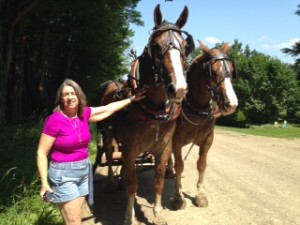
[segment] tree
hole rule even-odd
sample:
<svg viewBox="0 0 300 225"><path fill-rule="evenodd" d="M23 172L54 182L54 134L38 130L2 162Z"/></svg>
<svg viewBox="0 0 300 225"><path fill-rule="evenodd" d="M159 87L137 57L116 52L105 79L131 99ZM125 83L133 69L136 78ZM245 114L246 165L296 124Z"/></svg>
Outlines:
<svg viewBox="0 0 300 225"><path fill-rule="evenodd" d="M285 48L281 50L282 52L290 55L294 57L299 56L300 54L300 41L296 42L294 44L291 48ZM297 11L294 13L299 16L300 16L300 5L299 3ZM300 58L297 58L296 60L296 64L300 64Z"/></svg>

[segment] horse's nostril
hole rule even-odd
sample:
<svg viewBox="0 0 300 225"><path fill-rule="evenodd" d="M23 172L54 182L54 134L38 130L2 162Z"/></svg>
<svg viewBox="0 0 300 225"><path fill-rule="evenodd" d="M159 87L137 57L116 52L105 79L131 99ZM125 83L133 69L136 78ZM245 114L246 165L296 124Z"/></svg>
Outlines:
<svg viewBox="0 0 300 225"><path fill-rule="evenodd" d="M167 88L168 89L168 93L174 94L176 91L175 86L173 84L169 84Z"/></svg>

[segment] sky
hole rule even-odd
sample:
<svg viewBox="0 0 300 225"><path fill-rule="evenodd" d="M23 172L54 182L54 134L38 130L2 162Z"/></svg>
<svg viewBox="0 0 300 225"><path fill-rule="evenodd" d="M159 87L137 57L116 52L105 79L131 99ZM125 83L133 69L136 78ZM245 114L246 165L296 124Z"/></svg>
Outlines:
<svg viewBox="0 0 300 225"><path fill-rule="evenodd" d="M290 48L296 42L300 40L300 16L295 14L299 4L300 0L172 0L141 0L138 4L136 10L141 12L142 19L144 22L144 26L130 25L135 34L132 40L133 44L132 48L136 49L139 56L147 44L150 35L154 26L154 9L157 4L160 4L160 8L164 19L170 22L175 23L185 6L189 8L189 15L186 24L182 29L188 32L193 36L196 46L198 46L197 40L200 40L210 48L214 47L216 43L227 42L233 44L236 38L244 47L249 44L250 49L266 54L272 57L277 58L286 63L294 63L295 58L282 53L281 49L286 47Z"/></svg>

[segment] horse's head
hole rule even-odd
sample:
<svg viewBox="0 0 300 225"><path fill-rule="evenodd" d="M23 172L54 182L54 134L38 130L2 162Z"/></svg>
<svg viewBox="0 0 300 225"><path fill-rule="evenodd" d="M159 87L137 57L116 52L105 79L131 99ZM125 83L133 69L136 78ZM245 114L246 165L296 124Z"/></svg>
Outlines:
<svg viewBox="0 0 300 225"><path fill-rule="evenodd" d="M180 30L186 23L188 15L188 9L186 5L175 24L166 21L162 21L162 15L160 9L160 5L157 5L154 11L154 19L155 25L154 30L149 39L147 47L147 53L152 63L153 77L155 85L165 87L168 97L170 101L181 102L184 96L187 88L184 72L185 70L186 56L193 50L193 41L191 36L186 32ZM187 41L183 38L182 33L188 35Z"/></svg>
<svg viewBox="0 0 300 225"><path fill-rule="evenodd" d="M205 77L206 83L210 91L213 101L217 103L215 111L215 116L228 115L234 113L238 105L238 100L232 85L232 80L236 78L236 69L233 61L227 55L230 50L230 45L227 43L223 45L220 49L210 49L199 40L199 43L204 55L204 61L203 68L205 73Z"/></svg>

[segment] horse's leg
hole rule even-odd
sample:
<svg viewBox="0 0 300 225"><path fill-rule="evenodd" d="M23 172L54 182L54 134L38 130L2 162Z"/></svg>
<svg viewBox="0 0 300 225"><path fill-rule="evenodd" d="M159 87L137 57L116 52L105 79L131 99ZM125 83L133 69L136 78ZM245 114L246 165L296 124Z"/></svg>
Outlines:
<svg viewBox="0 0 300 225"><path fill-rule="evenodd" d="M167 163L166 171L165 176L166 179L173 178L175 177L174 168L174 164L172 156L172 153Z"/></svg>
<svg viewBox="0 0 300 225"><path fill-rule="evenodd" d="M101 159L104 153L102 146L103 146L103 140L102 136L98 127L97 128L97 150L96 157L92 170L94 175L98 166L101 162Z"/></svg>
<svg viewBox="0 0 300 225"><path fill-rule="evenodd" d="M207 207L208 205L208 201L207 197L205 193L204 186L204 177L207 164L207 158L208 152L212 144L213 138L213 134L206 139L202 145L200 145L199 153L199 157L197 163L198 174L197 191L195 200L195 204L199 207Z"/></svg>
<svg viewBox="0 0 300 225"><path fill-rule="evenodd" d="M93 173L94 175L98 166L101 162L101 158L102 158L104 152L102 147L100 143L98 143L97 146L97 150L95 162L94 162L92 170L93 170Z"/></svg>
<svg viewBox="0 0 300 225"><path fill-rule="evenodd" d="M111 129L104 134L103 135L103 147L105 150L106 157L108 170L108 180L106 188L106 192L110 193L116 191L117 189L117 183L116 183L113 171L113 154L114 150L113 141L113 137L111 131Z"/></svg>
<svg viewBox="0 0 300 225"><path fill-rule="evenodd" d="M162 155L155 156L155 166L154 185L154 189L156 194L155 197L155 201L153 210L155 218L154 219L153 223L156 225L167 225L167 223L165 219L161 216L161 213L163 209L162 204L162 194L164 186L164 179L166 168L166 164L170 156L171 149L166 149L165 149ZM166 147L171 148L171 146Z"/></svg>
<svg viewBox="0 0 300 225"><path fill-rule="evenodd" d="M124 225L137 225L139 224L136 219L135 216L134 204L135 202L135 196L137 192L138 187L137 174L136 175L135 161L136 157L133 152L128 152L123 146L124 152L122 149L123 159L123 168L126 178L126 187L128 196L128 200L125 215L125 221Z"/></svg>
<svg viewBox="0 0 300 225"><path fill-rule="evenodd" d="M186 206L186 202L184 197L182 193L182 173L184 169L184 164L182 156L182 148L180 145L176 144L173 142L174 155L175 163L176 180L175 185L175 195L174 199L173 206L175 210L184 209Z"/></svg>
<svg viewBox="0 0 300 225"><path fill-rule="evenodd" d="M114 146L110 146L106 152L107 161L108 171L108 181L106 189L107 192L109 193L113 192L117 190L117 184L115 180L113 169L113 163L112 165L113 159Z"/></svg>

